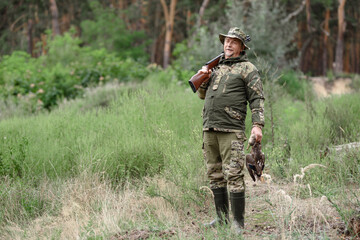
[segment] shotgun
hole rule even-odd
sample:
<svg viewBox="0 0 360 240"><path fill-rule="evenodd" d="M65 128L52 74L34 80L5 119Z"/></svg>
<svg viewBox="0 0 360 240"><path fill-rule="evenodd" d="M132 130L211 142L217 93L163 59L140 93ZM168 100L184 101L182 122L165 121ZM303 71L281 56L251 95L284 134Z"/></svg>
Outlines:
<svg viewBox="0 0 360 240"><path fill-rule="evenodd" d="M203 72L199 72L197 73L191 77L192 78L188 81L194 93L195 93L202 83L206 80L207 80L207 74L201 73ZM217 66L221 57L224 56L224 53L222 53L220 54L206 63L205 66L207 67L207 71L208 70L212 69Z"/></svg>

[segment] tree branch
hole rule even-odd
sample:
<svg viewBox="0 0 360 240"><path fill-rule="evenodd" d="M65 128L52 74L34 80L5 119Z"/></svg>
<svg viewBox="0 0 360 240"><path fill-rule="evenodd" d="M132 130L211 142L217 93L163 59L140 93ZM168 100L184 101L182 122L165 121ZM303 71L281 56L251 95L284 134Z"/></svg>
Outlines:
<svg viewBox="0 0 360 240"><path fill-rule="evenodd" d="M201 26L201 21L204 14L206 8L210 0L204 0L200 8L199 13L199 14L196 26L197 26L197 28Z"/></svg>
<svg viewBox="0 0 360 240"><path fill-rule="evenodd" d="M161 4L163 8L165 20L166 21L170 20L169 19L169 13L168 8L166 4L165 0L160 0Z"/></svg>
<svg viewBox="0 0 360 240"><path fill-rule="evenodd" d="M281 25L282 24L289 22L292 18L296 16L303 10L306 3L306 0L303 0L300 6L293 12L289 14L286 18L281 21Z"/></svg>

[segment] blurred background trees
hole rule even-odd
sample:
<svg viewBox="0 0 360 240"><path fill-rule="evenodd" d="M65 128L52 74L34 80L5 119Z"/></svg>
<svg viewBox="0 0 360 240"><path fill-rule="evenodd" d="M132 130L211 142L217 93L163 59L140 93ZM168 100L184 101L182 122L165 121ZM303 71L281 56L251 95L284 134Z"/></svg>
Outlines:
<svg viewBox="0 0 360 240"><path fill-rule="evenodd" d="M198 68L200 63L222 50L217 41L218 32L227 33L229 26L239 26L252 36L251 53L267 59L281 68L286 67L295 68L311 75L326 75L329 71L351 73L360 73L360 39L359 22L360 2L356 0L269 0L265 1L253 0L230 0L226 1L212 0L106 0L100 1L90 0L86 1L74 0L13 0L9 1L1 0L0 5L0 55L10 54L16 50L27 51L33 58L46 54L47 30L52 30L52 35L62 35L73 27L76 31L75 35L81 39L81 46L90 46L94 48L104 48L121 57L129 57L140 59L166 67L176 60L183 58L191 67Z"/></svg>

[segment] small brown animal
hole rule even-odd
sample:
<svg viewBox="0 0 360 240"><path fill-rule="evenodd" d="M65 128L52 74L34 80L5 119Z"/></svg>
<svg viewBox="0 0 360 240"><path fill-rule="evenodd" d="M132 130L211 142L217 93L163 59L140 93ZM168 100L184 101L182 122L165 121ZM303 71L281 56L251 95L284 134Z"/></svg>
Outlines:
<svg viewBox="0 0 360 240"><path fill-rule="evenodd" d="M254 141L254 140L251 135L248 146L249 148L249 145L252 146L251 153L246 155L246 166L248 170L250 175L254 182L256 181L255 176L257 176L259 180L260 176L261 177L265 164L265 156L263 152L261 150L261 143Z"/></svg>

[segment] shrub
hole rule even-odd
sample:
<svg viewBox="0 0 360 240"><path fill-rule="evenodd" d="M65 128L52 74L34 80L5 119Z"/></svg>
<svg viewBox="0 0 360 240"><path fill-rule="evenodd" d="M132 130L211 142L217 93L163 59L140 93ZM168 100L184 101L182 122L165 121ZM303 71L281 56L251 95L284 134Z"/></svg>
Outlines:
<svg viewBox="0 0 360 240"><path fill-rule="evenodd" d="M149 42L143 39L147 39L143 31L133 31L127 30L126 26L121 17L116 14L115 9L103 8L100 3L96 1L92 1L90 5L94 13L94 20L86 20L81 23L82 33L81 37L85 43L95 49L104 48L120 57L124 59L128 58L148 60L148 57L145 51L145 47Z"/></svg>
<svg viewBox="0 0 360 240"><path fill-rule="evenodd" d="M48 54L36 59L30 57L26 52L14 52L9 56L3 56L0 66L0 96L6 101L14 101L18 106L23 108L32 113L44 109L50 110L55 106L63 99L73 99L81 95L85 87L92 87L112 81L120 82L141 81L150 73L151 69L145 67L144 63L128 58L121 58L114 53L110 53L104 48L94 50L88 47L79 48L80 40L69 32L49 40L47 47Z"/></svg>
<svg viewBox="0 0 360 240"><path fill-rule="evenodd" d="M293 38L296 31L296 23L292 20L282 23L280 28L279 24L287 15L285 7L276 1L268 1L256 0L249 2L229 0L225 11L225 16L216 22L196 30L196 34L192 35L187 42L177 44L173 54L177 59L174 64L183 69L197 71L206 62L223 51L223 47L219 40L218 34L222 33L226 34L230 27L238 27L251 37L251 42L247 45L251 48L247 52L250 59L254 59L258 56L271 64L271 65L281 69L294 64L286 58L286 53L293 49Z"/></svg>
<svg viewBox="0 0 360 240"><path fill-rule="evenodd" d="M288 71L284 71L279 79L278 83L284 87L288 93L296 99L303 101L305 101L305 94L309 87L307 82L299 77L299 74L292 70L286 70Z"/></svg>
<svg viewBox="0 0 360 240"><path fill-rule="evenodd" d="M331 101L324 101L323 104L324 111L323 116L329 121L331 128L332 135L331 137L332 143L337 144L344 142L356 141L360 135L356 130L360 123L358 116L360 116L360 106L359 104L360 98L358 94L349 94L347 95L337 96L333 96Z"/></svg>

